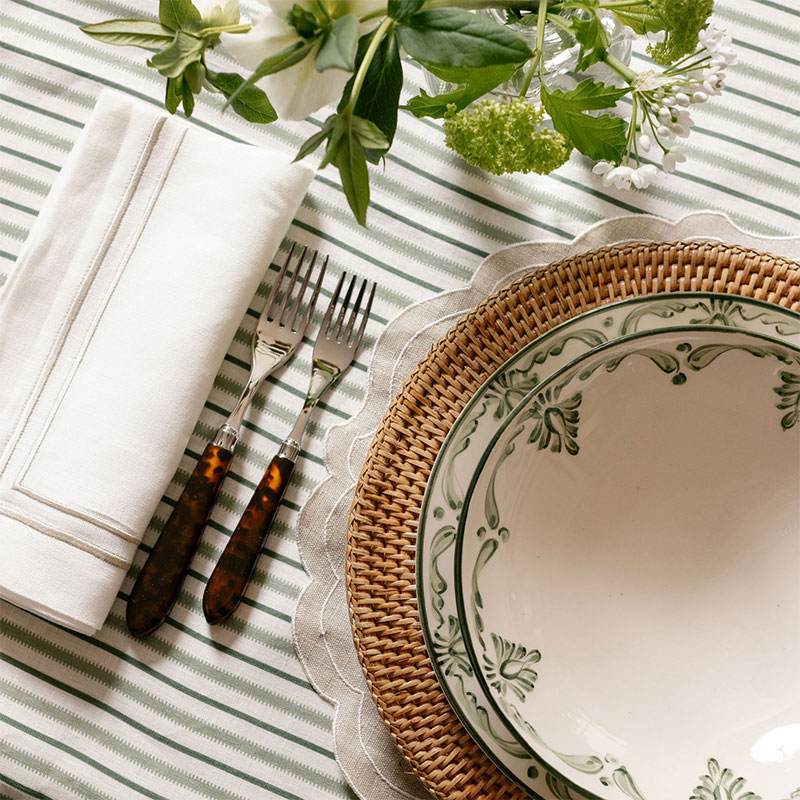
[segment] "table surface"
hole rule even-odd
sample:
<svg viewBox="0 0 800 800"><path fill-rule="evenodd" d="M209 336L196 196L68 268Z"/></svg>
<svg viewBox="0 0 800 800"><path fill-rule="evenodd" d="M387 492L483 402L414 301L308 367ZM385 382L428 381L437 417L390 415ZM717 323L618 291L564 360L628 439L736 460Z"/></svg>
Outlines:
<svg viewBox="0 0 800 800"><path fill-rule="evenodd" d="M490 177L471 168L443 146L439 123L401 113L397 138L384 167L371 167L372 200L367 229L359 228L347 209L337 173L330 167L317 174L283 245L298 242L330 253L332 272L347 268L375 278L380 285L364 353L314 417L302 455L241 612L224 625L208 628L199 605L206 579L251 492L302 402L310 353L308 343L289 367L270 379L257 396L244 437L173 616L154 636L135 642L123 626L126 593L208 437L231 408L245 380L249 336L270 279L268 274L226 357L179 468L151 524L105 627L93 639L70 633L0 601L0 797L74 798L326 798L354 796L336 762L331 729L334 710L312 690L292 643L292 613L307 578L297 553L297 512L324 476L322 453L326 430L356 412L364 395L370 349L386 323L410 303L465 284L485 255L511 243L535 239L569 239L599 220L643 211L674 219L699 208L723 211L745 231L776 237L798 234L800 170L800 5L797 0L717 0L716 22L732 33L740 56L724 95L698 108L687 161L678 172L642 194L603 189L586 160L576 155L554 176ZM112 17L152 16L155 2L0 0L0 284L4 283L42 204L104 85L160 106L163 79L145 66L142 50L104 46L83 36L76 26ZM325 111L304 122L257 127L221 112L219 100L198 102L193 123L227 137L292 151L321 124ZM418 67L408 64L405 77L406 95L414 94L422 79ZM648 69L647 59L634 55L634 68Z"/></svg>

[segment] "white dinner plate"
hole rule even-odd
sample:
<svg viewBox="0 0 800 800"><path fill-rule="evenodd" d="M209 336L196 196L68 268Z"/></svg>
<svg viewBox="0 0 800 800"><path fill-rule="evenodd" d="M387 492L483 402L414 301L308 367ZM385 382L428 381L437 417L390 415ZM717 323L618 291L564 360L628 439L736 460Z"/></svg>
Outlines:
<svg viewBox="0 0 800 800"><path fill-rule="evenodd" d="M489 701L523 749L538 757L563 784L599 800L736 799L750 790L766 800L784 800L800 790L800 396L800 348L756 333L696 325L634 334L594 349L543 380L503 421L477 465L459 521L455 549L455 593L468 659Z"/></svg>
<svg viewBox="0 0 800 800"><path fill-rule="evenodd" d="M699 293L683 293L636 298L602 307L568 321L540 337L512 357L476 392L454 425L441 448L429 479L419 521L417 553L417 578L420 615L428 650L442 688L467 730L503 772L525 790L551 799L582 795L566 786L514 738L489 702L468 661L458 622L454 588L453 557L456 525L466 489L478 458L505 416L540 380L589 350L623 335L650 329L696 323L763 332L800 345L800 316L774 305L735 296Z"/></svg>

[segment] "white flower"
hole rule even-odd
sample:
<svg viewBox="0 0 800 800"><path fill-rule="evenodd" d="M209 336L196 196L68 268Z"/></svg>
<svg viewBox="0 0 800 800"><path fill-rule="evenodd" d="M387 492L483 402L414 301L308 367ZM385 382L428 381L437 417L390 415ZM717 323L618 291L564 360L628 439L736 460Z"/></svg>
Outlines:
<svg viewBox="0 0 800 800"><path fill-rule="evenodd" d="M699 42L709 53L722 63L727 65L732 64L736 61L737 56L732 46L732 37L728 36L725 31L717 28L711 24L709 27L701 31L698 36Z"/></svg>
<svg viewBox="0 0 800 800"><path fill-rule="evenodd" d="M192 0L192 3L199 12L205 26L208 27L219 27L238 24L240 17L239 0Z"/></svg>
<svg viewBox="0 0 800 800"><path fill-rule="evenodd" d="M323 106L333 103L340 98L351 73L334 68L318 72L315 67L315 57L320 45L316 44L305 58L295 65L262 79L261 84L281 119L300 120ZM259 0L264 12L254 16L252 30L245 34L222 34L222 43L226 50L247 69L255 70L263 60L296 43L299 38L297 32L286 23L286 15L295 4L294 0ZM385 0L337 0L329 5L329 10L334 19L352 12L359 16L385 7ZM299 0L298 5L313 12L317 5L316 0Z"/></svg>
<svg viewBox="0 0 800 800"><path fill-rule="evenodd" d="M624 165L616 166L606 161L600 161L593 168L593 172L603 176L603 185L607 187L612 185L618 189L630 189L632 185L636 188L646 188L658 177L658 170L653 164L647 164L636 167Z"/></svg>
<svg viewBox="0 0 800 800"><path fill-rule="evenodd" d="M665 172L673 172L677 164L686 161L686 156L681 146L674 146L664 153L662 160L662 166Z"/></svg>

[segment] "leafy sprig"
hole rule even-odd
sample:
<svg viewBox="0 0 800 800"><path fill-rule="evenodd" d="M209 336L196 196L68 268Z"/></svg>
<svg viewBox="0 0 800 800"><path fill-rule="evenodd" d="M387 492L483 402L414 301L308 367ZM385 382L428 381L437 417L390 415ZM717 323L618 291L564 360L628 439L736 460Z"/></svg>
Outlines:
<svg viewBox="0 0 800 800"><path fill-rule="evenodd" d="M724 41L715 39L716 56L697 48L714 0L391 0L360 17L348 12L347 0L297 0L283 21L295 40L278 52L268 54L248 76L210 70L205 53L219 44L221 34L246 34L251 26L231 17L220 24L217 12L207 22L190 0L160 0L158 20L118 19L85 26L81 29L96 40L115 45L150 49L148 64L166 78L165 105L172 114L182 107L188 117L194 111L195 97L204 87L223 94L232 110L251 122L270 123L279 117L257 81L276 75L313 56L315 71L337 70L350 74L335 111L300 147L297 160L323 148L321 167L332 164L339 170L345 195L357 220L364 225L370 198L368 163L378 164L392 145L397 127L403 78L402 51L448 85L441 94L432 96L423 90L401 107L415 116L443 119L447 143L471 162L491 172L524 171L550 172L566 160L572 148L599 162L598 171L616 184L645 184L644 172L632 178L626 171L629 158L637 164L653 143L663 152L665 170L684 158L673 138L683 136L691 123L675 103L684 103L683 87L694 93L688 102L700 102L723 85L722 64L731 63ZM591 77L567 91L547 87L544 71L544 31L547 24L557 26L578 45L577 75L601 63L623 78L626 85L618 88ZM635 73L614 57L602 15L610 15L638 35L659 35L648 49L656 62L671 65L656 79ZM613 112L626 94L631 96L632 117L629 121ZM540 86L541 105L534 106L524 98L535 78ZM508 25L472 10L504 9ZM516 28L536 30L534 46ZM522 84L516 100L509 86ZM502 98L487 97L500 87Z"/></svg>
<svg viewBox="0 0 800 800"><path fill-rule="evenodd" d="M135 46L156 51L146 63L167 79L165 99L165 108L174 114L182 104L186 116L191 116L195 106L194 96L200 93L207 83L229 98L241 90L246 82L243 77L235 73L215 73L208 70L205 60L205 52L219 43L220 33L244 33L250 30L250 25L236 23L220 26L209 26L205 24L198 9L188 0L159 0L159 21L143 19L118 19L82 26L81 30L94 39L109 44L124 46ZM278 119L277 114L263 91L254 86L249 86L245 94L232 103L235 111L250 122L269 123Z"/></svg>

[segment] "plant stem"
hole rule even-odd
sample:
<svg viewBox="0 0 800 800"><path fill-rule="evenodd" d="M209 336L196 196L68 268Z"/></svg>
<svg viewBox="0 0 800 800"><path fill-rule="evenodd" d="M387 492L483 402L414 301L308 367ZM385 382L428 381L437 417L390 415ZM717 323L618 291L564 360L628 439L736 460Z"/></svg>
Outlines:
<svg viewBox="0 0 800 800"><path fill-rule="evenodd" d="M630 85L637 76L637 73L631 69L621 61L613 55L610 51L606 51L603 56L603 61L626 80Z"/></svg>
<svg viewBox="0 0 800 800"><path fill-rule="evenodd" d="M523 98L526 96L531 84L533 76L538 68L540 72L540 83L543 83L543 77L540 69L544 61L544 41L545 29L548 12L548 6L547 2L540 2L537 14L536 41L536 51L534 56L531 60L520 91L519 97Z"/></svg>
<svg viewBox="0 0 800 800"><path fill-rule="evenodd" d="M646 5L645 0L606 0L606 2L601 2L598 7L604 9L610 9Z"/></svg>
<svg viewBox="0 0 800 800"><path fill-rule="evenodd" d="M390 17L385 17L375 32L365 53L355 77L351 91L350 99L343 113L352 113L354 109L369 67L372 60L383 38L396 24L395 20Z"/></svg>
<svg viewBox="0 0 800 800"><path fill-rule="evenodd" d="M240 24L205 28L197 32L197 37L204 37L222 33L231 33L235 34L240 33L246 33L250 31L252 27L250 23L244 23Z"/></svg>

